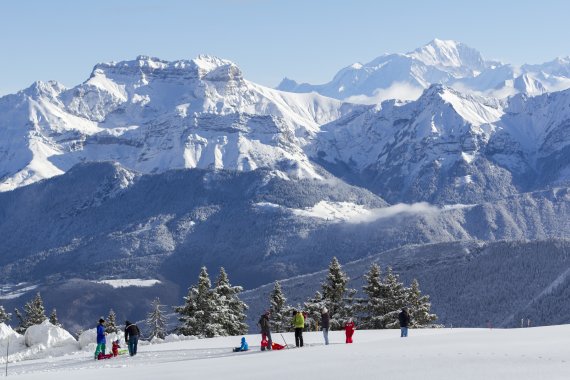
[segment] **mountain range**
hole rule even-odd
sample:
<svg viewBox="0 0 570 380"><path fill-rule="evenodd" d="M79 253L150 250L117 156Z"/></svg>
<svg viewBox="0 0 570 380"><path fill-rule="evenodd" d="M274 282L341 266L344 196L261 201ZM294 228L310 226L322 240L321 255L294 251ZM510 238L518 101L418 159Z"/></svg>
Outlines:
<svg viewBox="0 0 570 380"><path fill-rule="evenodd" d="M566 267L570 195L570 90L565 90L569 61L562 59L542 65L513 66L484 60L476 50L452 41L435 40L411 53L386 55L366 65L354 65L337 74L331 83L321 86L298 85L285 81L276 90L247 81L236 64L213 56L170 62L142 55L135 60L97 64L86 82L69 89L54 81L34 83L30 88L0 98L0 270L5 283L0 292L0 301L9 307L20 306L30 290L41 290L49 304L57 306L61 318L79 329L112 307L122 316L143 315L154 295L170 306L179 302L203 264L212 272L224 265L232 280L251 290L278 279L296 278L325 268L333 255L345 264L376 257L383 266L392 265L406 280L418 276L432 295L443 323L477 325L477 317L453 308L450 291L441 284L460 282L451 274L459 261L435 258L437 249L449 252L448 258L465 249L475 253L484 244L489 265L500 265L506 246L516 253L507 267L491 272L488 282L500 285L504 274L531 283L533 293L555 295L545 290ZM538 255L527 242L536 242L554 262L538 283L522 273ZM402 84L420 91L416 100L395 99L368 105L370 98ZM527 310L518 303L507 303L493 316L507 327L510 316ZM115 288L106 281L121 279L153 279L149 288ZM473 300L482 301L485 295L473 291ZM429 275L419 270L419 263L429 266ZM403 262L399 254L414 249Z"/></svg>

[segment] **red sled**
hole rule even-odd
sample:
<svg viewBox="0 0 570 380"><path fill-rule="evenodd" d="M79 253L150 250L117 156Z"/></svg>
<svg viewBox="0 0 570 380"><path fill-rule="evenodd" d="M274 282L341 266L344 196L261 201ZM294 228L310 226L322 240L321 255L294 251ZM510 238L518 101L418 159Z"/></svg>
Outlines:
<svg viewBox="0 0 570 380"><path fill-rule="evenodd" d="M281 350L285 348L286 347L277 343L272 343L272 350Z"/></svg>
<svg viewBox="0 0 570 380"><path fill-rule="evenodd" d="M98 355L97 359L100 360L109 359L113 357L113 354L105 354L101 352Z"/></svg>

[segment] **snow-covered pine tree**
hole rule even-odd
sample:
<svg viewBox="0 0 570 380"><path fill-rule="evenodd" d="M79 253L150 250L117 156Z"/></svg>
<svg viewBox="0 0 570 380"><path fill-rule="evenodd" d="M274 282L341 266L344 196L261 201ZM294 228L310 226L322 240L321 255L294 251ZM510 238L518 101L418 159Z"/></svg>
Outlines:
<svg viewBox="0 0 570 380"><path fill-rule="evenodd" d="M399 321L398 316L401 310L406 304L406 290L400 281L398 275L393 273L392 267L389 267L384 282L386 292L385 303L385 314L378 317L380 322L385 328L399 328Z"/></svg>
<svg viewBox="0 0 570 380"><path fill-rule="evenodd" d="M62 325L59 321L57 316L57 312L55 308L54 307L49 317L49 322L55 326L62 327Z"/></svg>
<svg viewBox="0 0 570 380"><path fill-rule="evenodd" d="M116 325L116 314L113 309L110 309L109 314L105 322L105 332L109 334L116 333L118 333L118 329Z"/></svg>
<svg viewBox="0 0 570 380"><path fill-rule="evenodd" d="M291 314L292 308L286 303L287 299L282 291L281 285L279 281L275 281L273 290L270 294L270 305L269 309L271 314L270 318L271 330L278 333L289 331L292 329L291 320Z"/></svg>
<svg viewBox="0 0 570 380"><path fill-rule="evenodd" d="M305 320L305 324L309 331L317 331L320 329L322 310L325 306L325 301L321 293L318 290L313 297L308 299L304 304L304 310L307 314L307 318Z"/></svg>
<svg viewBox="0 0 570 380"><path fill-rule="evenodd" d="M431 305L428 295L422 295L419 286L419 282L414 278L410 287L405 289L406 293L406 303L409 309L410 319L410 327L417 328L422 328L433 324L437 317L436 315L430 313Z"/></svg>
<svg viewBox="0 0 570 380"><path fill-rule="evenodd" d="M386 284L382 280L380 267L374 262L365 276L366 283L363 287L363 292L366 296L366 298L362 299L360 305L361 314L362 321L359 326L364 329L380 329L385 328L383 316L385 315L387 311L386 306L388 293Z"/></svg>
<svg viewBox="0 0 570 380"><path fill-rule="evenodd" d="M347 276L342 270L341 266L336 257L334 257L329 266L329 271L326 279L322 286L322 294L324 302L329 311L330 317L330 330L338 330L343 328L344 324L349 317L354 317L354 307L353 303L356 290L347 288L347 284L349 280Z"/></svg>
<svg viewBox="0 0 570 380"><path fill-rule="evenodd" d="M14 312L18 321L18 327L14 330L18 333L21 334L25 333L25 331L27 328L25 320L18 308L16 308L15 307Z"/></svg>
<svg viewBox="0 0 570 380"><path fill-rule="evenodd" d="M0 305L0 323L5 323L11 319L11 314L5 311L4 307Z"/></svg>
<svg viewBox="0 0 570 380"><path fill-rule="evenodd" d="M25 316L24 320L26 329L30 326L40 324L44 322L47 318L45 314L45 310L41 296L39 292L34 296L36 297L24 305Z"/></svg>
<svg viewBox="0 0 570 380"><path fill-rule="evenodd" d="M163 305L160 304L160 299L157 297L152 301L151 306L151 311L147 315L146 323L151 332L151 339L154 338L164 339L166 335L166 317L164 316Z"/></svg>
<svg viewBox="0 0 570 380"><path fill-rule="evenodd" d="M219 303L221 309L216 313L217 317L217 323L220 324L223 330L220 334L227 335L241 335L247 333L249 326L245 323L247 306L244 302L239 299L239 295L244 289L240 286L232 286L229 281L228 275L223 267L221 267L214 291L215 298Z"/></svg>
<svg viewBox="0 0 570 380"><path fill-rule="evenodd" d="M209 337L225 335L221 325L217 321L219 318L212 313L219 313L221 309L220 303L215 294L211 288L211 282L206 267L202 267L197 284L189 288L188 296L184 297L185 304L175 308L176 312L180 315L179 320L182 322L177 331L185 335L194 335L200 337Z"/></svg>

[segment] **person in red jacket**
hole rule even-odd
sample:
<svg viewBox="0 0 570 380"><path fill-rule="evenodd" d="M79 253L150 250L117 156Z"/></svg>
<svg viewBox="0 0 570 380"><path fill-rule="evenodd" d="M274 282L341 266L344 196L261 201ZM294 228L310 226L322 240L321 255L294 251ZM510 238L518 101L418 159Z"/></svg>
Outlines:
<svg viewBox="0 0 570 380"><path fill-rule="evenodd" d="M346 343L353 343L352 337L354 333L355 329L355 323L354 323L352 318L349 318L348 322L345 325Z"/></svg>
<svg viewBox="0 0 570 380"><path fill-rule="evenodd" d="M112 342L112 353L115 357L119 355L119 349L120 347L119 342L120 341L116 340Z"/></svg>

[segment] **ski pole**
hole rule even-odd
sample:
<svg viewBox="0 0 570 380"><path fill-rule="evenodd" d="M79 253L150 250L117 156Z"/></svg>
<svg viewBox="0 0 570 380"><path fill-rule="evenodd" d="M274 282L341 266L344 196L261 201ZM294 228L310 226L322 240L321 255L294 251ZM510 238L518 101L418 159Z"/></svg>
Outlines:
<svg viewBox="0 0 570 380"><path fill-rule="evenodd" d="M282 333L279 335L281 335L286 347L288 348L288 344L287 344L285 339Z"/></svg>

